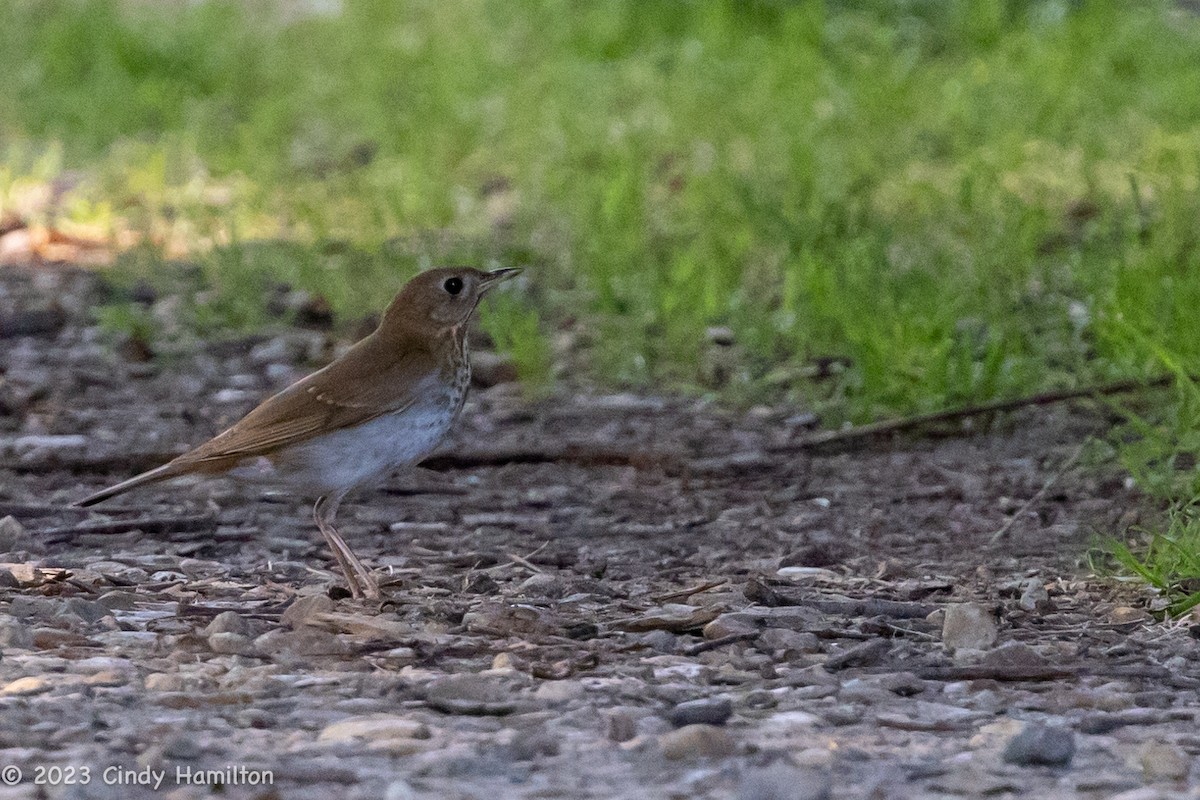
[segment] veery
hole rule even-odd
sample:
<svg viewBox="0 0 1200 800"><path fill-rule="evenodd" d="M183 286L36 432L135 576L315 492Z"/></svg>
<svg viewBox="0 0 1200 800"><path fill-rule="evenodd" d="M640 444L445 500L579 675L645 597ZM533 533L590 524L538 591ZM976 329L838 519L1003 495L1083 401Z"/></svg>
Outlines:
<svg viewBox="0 0 1200 800"><path fill-rule="evenodd" d="M467 325L482 297L494 286L520 272L516 268L485 272L467 267L428 270L412 279L389 305L378 327L339 358L263 402L226 431L168 463L84 498L75 505L89 506L143 485L191 474L218 475L272 483L317 495L313 517L344 574L354 597L379 598L378 583L332 525L340 502L349 490L400 467L414 465L437 447L461 410L471 376L466 337Z"/></svg>

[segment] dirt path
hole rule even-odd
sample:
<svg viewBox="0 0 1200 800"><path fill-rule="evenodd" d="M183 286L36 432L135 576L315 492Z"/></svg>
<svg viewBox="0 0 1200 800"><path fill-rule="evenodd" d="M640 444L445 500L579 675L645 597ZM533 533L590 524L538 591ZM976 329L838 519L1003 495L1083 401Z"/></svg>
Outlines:
<svg viewBox="0 0 1200 800"><path fill-rule="evenodd" d="M19 766L24 780L0 798L205 798L218 787L178 783L201 770L223 770L223 798L704 798L1191 797L1200 647L1185 625L1153 624L1134 595L1082 578L1081 558L1092 536L1136 515L1138 503L1116 472L1071 470L994 545L989 540L1045 483L1099 421L1047 410L1009 418L996 431L967 438L900 442L852 453L784 457L771 451L796 433L787 413L731 414L697 401L621 396L567 396L527 405L508 384L475 393L451 456L353 498L340 517L345 535L367 562L389 571L389 602L369 607L330 594L331 564L300 500L224 483L178 484L129 496L90 515L63 510L64 503L216 431L270 390L303 373L302 354L321 347L320 335L295 330L254 342L182 349L142 364L111 354L83 324L95 280L72 272L0 275L0 330L28 332L0 339L0 513L19 520L0 525L0 766ZM74 786L34 786L34 778L65 779L50 766L75 767ZM272 787L247 785L255 770L269 770Z"/></svg>

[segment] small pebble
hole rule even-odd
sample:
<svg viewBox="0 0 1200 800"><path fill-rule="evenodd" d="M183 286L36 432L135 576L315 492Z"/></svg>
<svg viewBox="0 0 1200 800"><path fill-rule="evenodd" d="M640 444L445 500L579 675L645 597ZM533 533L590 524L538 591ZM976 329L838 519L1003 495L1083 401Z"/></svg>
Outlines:
<svg viewBox="0 0 1200 800"><path fill-rule="evenodd" d="M687 701L677 705L668 712L667 717L672 724L680 728L690 725L701 724L718 726L724 724L732 714L732 702L726 698L711 698Z"/></svg>
<svg viewBox="0 0 1200 800"><path fill-rule="evenodd" d="M998 628L993 613L981 605L970 603L962 603L948 606L945 611L942 635L943 646L951 653L961 649L976 650L987 650L994 645L998 637Z"/></svg>
<svg viewBox="0 0 1200 800"><path fill-rule="evenodd" d="M1141 747L1138 758L1144 777L1147 781L1180 781L1186 779L1191 769L1191 759L1182 749L1175 745L1158 741L1149 741Z"/></svg>
<svg viewBox="0 0 1200 800"><path fill-rule="evenodd" d="M1037 765L1061 766L1070 763L1075 751L1074 733L1068 728L1060 726L1029 723L1018 734L1008 741L1003 754L1004 761L1022 766Z"/></svg>
<svg viewBox="0 0 1200 800"><path fill-rule="evenodd" d="M724 758L736 754L736 743L732 736L722 728L710 725L693 724L659 735L658 742L664 756L671 760L692 760L706 758Z"/></svg>

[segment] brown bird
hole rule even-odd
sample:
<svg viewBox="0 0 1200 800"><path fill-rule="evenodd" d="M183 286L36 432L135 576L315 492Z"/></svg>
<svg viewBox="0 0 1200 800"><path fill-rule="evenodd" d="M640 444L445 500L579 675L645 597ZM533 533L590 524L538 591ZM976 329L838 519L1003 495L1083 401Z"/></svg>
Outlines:
<svg viewBox="0 0 1200 800"><path fill-rule="evenodd" d="M389 305L378 327L338 359L263 402L226 431L172 461L77 501L77 506L89 506L143 485L191 474L220 475L275 484L318 495L312 514L341 568L354 597L379 598L378 583L332 525L340 502L349 490L400 467L414 465L437 447L463 406L471 374L466 340L467 324L482 297L494 286L520 272L516 268L484 272L469 267L428 270L412 279Z"/></svg>

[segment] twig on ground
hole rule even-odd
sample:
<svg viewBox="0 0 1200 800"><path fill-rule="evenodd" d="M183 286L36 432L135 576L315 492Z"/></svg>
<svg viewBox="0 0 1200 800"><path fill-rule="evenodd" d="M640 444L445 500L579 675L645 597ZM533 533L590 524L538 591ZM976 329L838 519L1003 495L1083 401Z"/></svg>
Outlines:
<svg viewBox="0 0 1200 800"><path fill-rule="evenodd" d="M875 662L890 650L891 645L886 639L876 638L851 647L844 651L831 656L822 665L826 671L836 671L854 665L865 665Z"/></svg>
<svg viewBox="0 0 1200 800"><path fill-rule="evenodd" d="M837 599L801 595L767 585L760 580L751 579L742 592L750 600L769 607L788 606L805 606L814 608L825 613L868 617L883 616L901 619L912 619L925 618L936 610L937 606L918 603L871 598L860 600Z"/></svg>
<svg viewBox="0 0 1200 800"><path fill-rule="evenodd" d="M750 631L731 634L715 639L702 642L688 647L683 650L684 655L689 656L693 656L734 643L756 639L760 635L760 631Z"/></svg>
<svg viewBox="0 0 1200 800"><path fill-rule="evenodd" d="M179 453L117 453L99 457L74 455L52 454L47 457L16 462L5 466L18 474L43 474L61 471L78 474L104 474L118 472L136 473L157 467L176 457Z"/></svg>
<svg viewBox="0 0 1200 800"><path fill-rule="evenodd" d="M398 496L405 497L409 496L438 495L460 496L469 495L471 490L467 487L450 485L452 486L383 486L380 491L384 494L391 496Z"/></svg>
<svg viewBox="0 0 1200 800"><path fill-rule="evenodd" d="M682 454L633 448L601 447L584 444L551 445L542 447L481 448L436 454L419 464L424 469L440 472L517 464L570 463L586 466L631 466L640 470L660 469L675 474L686 469L686 457ZM81 474L134 473L154 468L176 457L180 453L120 453L96 457L58 454L8 465L9 469L22 474L42 474L60 471ZM435 493L417 489L417 493ZM404 493L404 489L397 489L397 493ZM440 489L437 493L451 493Z"/></svg>
<svg viewBox="0 0 1200 800"><path fill-rule="evenodd" d="M1013 514L989 539L989 545L994 545L1004 538L1018 520L1025 516L1033 507L1043 499L1051 487L1069 471L1082 455L1087 443L1086 441L1078 446L1053 474L1049 476L1040 489Z"/></svg>
<svg viewBox="0 0 1200 800"><path fill-rule="evenodd" d="M510 553L509 552L507 555L514 564L522 566L536 574L540 574L544 571L530 562L524 557Z"/></svg>
<svg viewBox="0 0 1200 800"><path fill-rule="evenodd" d="M567 444L528 448L480 448L435 454L421 463L422 468L438 471L448 471L514 464L571 463L587 466L601 466L605 465L632 466L638 469L663 469L671 471L679 471L685 458L679 454L646 450L595 446L583 444Z"/></svg>
<svg viewBox="0 0 1200 800"><path fill-rule="evenodd" d="M685 599L697 594L708 591L712 589L724 586L729 583L729 579L720 579L711 581L695 586L676 591L658 595L651 597L656 603L664 603L680 599Z"/></svg>
<svg viewBox="0 0 1200 800"><path fill-rule="evenodd" d="M85 515L92 513L90 509L77 507L41 504L5 503L0 505L0 517L9 516L20 518L29 518L51 516L55 516L66 513Z"/></svg>
<svg viewBox="0 0 1200 800"><path fill-rule="evenodd" d="M1108 664L1097 662L1060 665L990 665L984 664L965 666L933 667L917 670L916 674L923 679L949 681L978 680L1014 681L1042 681L1093 676L1136 678L1159 680L1171 678L1171 672L1164 667L1136 664Z"/></svg>
<svg viewBox="0 0 1200 800"><path fill-rule="evenodd" d="M535 573L541 573L543 570L532 564L528 560L542 551L549 545L550 540L548 540L541 545L523 556L507 553L505 554L511 561L478 570L482 573L501 570L514 566L522 566L530 570Z"/></svg>
<svg viewBox="0 0 1200 800"><path fill-rule="evenodd" d="M47 542L68 540L78 536L96 534L107 535L123 533L135 530L148 534L187 532L215 531L218 524L217 518L210 515L196 515L192 516L148 517L102 522L83 523L76 525L47 529L33 534Z"/></svg>
<svg viewBox="0 0 1200 800"><path fill-rule="evenodd" d="M843 429L815 433L789 443L768 447L766 451L774 453L788 453L819 449L826 446L851 444L874 437L902 432L933 424L956 421L972 417L1015 410L1032 406L1043 406L1086 397L1112 395L1165 386L1175 382L1175 375L1164 375L1148 380L1128 380L1082 387L1075 389L1049 391L1007 400L1002 400L871 423Z"/></svg>

